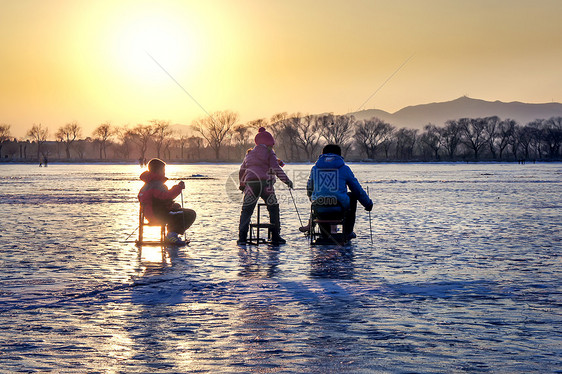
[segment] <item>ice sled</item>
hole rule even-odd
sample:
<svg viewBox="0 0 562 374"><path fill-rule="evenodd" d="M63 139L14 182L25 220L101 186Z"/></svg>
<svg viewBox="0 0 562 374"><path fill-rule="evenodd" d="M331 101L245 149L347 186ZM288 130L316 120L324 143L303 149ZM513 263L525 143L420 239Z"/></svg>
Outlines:
<svg viewBox="0 0 562 374"><path fill-rule="evenodd" d="M311 206L311 219L309 235L310 239L310 245L343 245L347 243L348 239L346 233L344 232L345 214L343 207L339 203L330 205L313 203Z"/></svg>

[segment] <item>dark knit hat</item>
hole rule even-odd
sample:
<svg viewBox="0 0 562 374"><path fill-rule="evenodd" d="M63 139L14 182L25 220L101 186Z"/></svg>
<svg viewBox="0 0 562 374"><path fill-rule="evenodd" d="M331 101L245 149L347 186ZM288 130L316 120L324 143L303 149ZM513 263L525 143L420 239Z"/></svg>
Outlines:
<svg viewBox="0 0 562 374"><path fill-rule="evenodd" d="M267 146L273 146L275 143L273 136L269 132L268 133L264 127L260 127L258 133L255 137L255 145L259 145L263 144Z"/></svg>
<svg viewBox="0 0 562 374"><path fill-rule="evenodd" d="M322 154L329 154L327 153L335 154L341 156L341 148L339 145L331 144L327 144L323 149Z"/></svg>

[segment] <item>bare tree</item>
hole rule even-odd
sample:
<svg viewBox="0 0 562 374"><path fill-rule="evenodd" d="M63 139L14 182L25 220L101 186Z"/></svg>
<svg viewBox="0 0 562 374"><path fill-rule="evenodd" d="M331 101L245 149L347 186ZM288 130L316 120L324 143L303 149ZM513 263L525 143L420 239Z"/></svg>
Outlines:
<svg viewBox="0 0 562 374"><path fill-rule="evenodd" d="M307 115L303 117L297 116L290 119L294 127L295 132L295 136L293 139L296 145L304 151L307 160L312 161L314 153L320 142L319 129L317 117L312 115Z"/></svg>
<svg viewBox="0 0 562 374"><path fill-rule="evenodd" d="M352 143L351 141L353 134L354 127L356 122L355 117L351 115L339 115L327 114L319 117L320 127L322 135L328 143L339 145L342 149L342 152L345 157L350 148Z"/></svg>
<svg viewBox="0 0 562 374"><path fill-rule="evenodd" d="M202 118L194 122L193 127L195 131L199 132L213 150L214 150L216 159L218 160L220 155L220 149L238 120L238 116L236 113L229 111L220 111L214 113L207 117Z"/></svg>
<svg viewBox="0 0 562 374"><path fill-rule="evenodd" d="M394 135L396 143L396 154L397 158L408 159L413 158L414 148L417 141L417 136L418 130L409 129L405 128L402 128L396 131Z"/></svg>
<svg viewBox="0 0 562 374"><path fill-rule="evenodd" d="M177 139L171 138L170 138L166 140L163 145L164 148L163 153L165 157L169 160L173 159L172 158L171 151L172 147L176 140Z"/></svg>
<svg viewBox="0 0 562 374"><path fill-rule="evenodd" d="M552 160L558 157L560 152L562 141L562 117L558 116L559 117L552 117L544 122L543 126L544 132L543 140L547 147L549 152L549 156Z"/></svg>
<svg viewBox="0 0 562 374"><path fill-rule="evenodd" d="M499 152L499 159L502 160L504 151L509 144L509 140L514 134L516 125L517 125L516 121L511 119L507 119L502 121L498 124L497 135L498 140L497 145Z"/></svg>
<svg viewBox="0 0 562 374"><path fill-rule="evenodd" d="M194 159L201 160L201 150L203 146L204 139L200 137L196 136L192 136L188 138L188 146L190 158L194 160Z"/></svg>
<svg viewBox="0 0 562 374"><path fill-rule="evenodd" d="M110 126L112 125L108 122L102 124L95 129L92 134L99 145L99 156L100 160L104 158L107 159L107 154L106 150L108 141L115 135L115 130Z"/></svg>
<svg viewBox="0 0 562 374"><path fill-rule="evenodd" d="M185 134L180 134L178 138L177 139L177 145L179 145L180 149L180 159L183 160L185 159L184 152L186 147L188 143L189 136Z"/></svg>
<svg viewBox="0 0 562 374"><path fill-rule="evenodd" d="M153 132L153 138L157 153L157 157L160 158L162 149L163 148L169 147L169 143L174 132L170 128L170 121L152 120L151 121Z"/></svg>
<svg viewBox="0 0 562 374"><path fill-rule="evenodd" d="M280 148L282 156L291 160L297 160L298 148L294 139L296 136L296 129L292 120L286 112L282 112L271 117L269 128L270 128L276 140L276 143ZM298 113L291 117L301 117Z"/></svg>
<svg viewBox="0 0 562 374"><path fill-rule="evenodd" d="M271 117L269 126L272 132L275 137L279 137L280 133L282 132L283 122L289 117L287 113L288 112L283 112L275 114Z"/></svg>
<svg viewBox="0 0 562 374"><path fill-rule="evenodd" d="M539 120L538 127L533 126L533 122L523 127L517 128L516 137L517 135L517 142L519 149L523 151L525 160L530 159L531 148L532 148L534 141L538 138L537 134L541 124L542 124L542 120ZM540 141L534 144L538 144L540 150Z"/></svg>
<svg viewBox="0 0 562 374"><path fill-rule="evenodd" d="M60 127L57 131L55 135L58 140L65 144L65 150L67 159L70 159L71 155L70 154L70 147L74 141L81 136L81 128L76 122L72 122Z"/></svg>
<svg viewBox="0 0 562 374"><path fill-rule="evenodd" d="M495 116L490 116L492 117L487 117L482 119L484 126L483 130L486 141L493 159L495 160L497 158L496 147L496 143L499 136L498 131L499 125L501 121L499 117Z"/></svg>
<svg viewBox="0 0 562 374"><path fill-rule="evenodd" d="M46 142L48 135L48 130L47 128L43 128L41 124L36 125L35 123L27 133L27 137L31 138L33 141L37 143L37 159L39 162L40 158L40 154L42 145Z"/></svg>
<svg viewBox="0 0 562 374"><path fill-rule="evenodd" d="M235 146L238 150L240 156L244 157L246 150L253 144L250 140L252 134L253 126L252 127L249 122L248 124L244 124L238 125L233 129L233 134L232 139Z"/></svg>
<svg viewBox="0 0 562 374"><path fill-rule="evenodd" d="M137 126L130 130L124 135L129 138L132 142L138 146L139 150L139 157L144 160L148 148L149 142L153 139L154 131L153 126L149 125L138 124Z"/></svg>
<svg viewBox="0 0 562 374"><path fill-rule="evenodd" d="M87 139L82 139L76 140L75 146L75 150L78 155L79 159L82 160L84 159L86 154L87 154L87 149L88 145L92 143L91 138L85 138Z"/></svg>
<svg viewBox="0 0 562 374"><path fill-rule="evenodd" d="M424 128L424 132L420 138L421 142L425 144L432 151L435 161L440 159L439 151L442 147L442 133L441 129L436 126L432 124L427 124Z"/></svg>
<svg viewBox="0 0 562 374"><path fill-rule="evenodd" d="M7 124L0 124L0 159L2 156L2 147L4 143L10 139L10 128L11 126Z"/></svg>
<svg viewBox="0 0 562 374"><path fill-rule="evenodd" d="M514 159L518 161L518 153L520 148L521 140L523 129L521 126L515 124L513 133L511 137L509 138L508 143L510 149Z"/></svg>
<svg viewBox="0 0 562 374"><path fill-rule="evenodd" d="M48 156L49 158L52 153L52 147L48 142L42 147L41 154L45 160Z"/></svg>
<svg viewBox="0 0 562 374"><path fill-rule="evenodd" d="M114 157L125 159L129 159L134 144L135 144L131 130L126 127L117 127L115 131L118 143L116 147L113 148Z"/></svg>
<svg viewBox="0 0 562 374"><path fill-rule="evenodd" d="M394 131L394 127L378 118L374 117L370 119L360 122L355 133L355 139L358 145L364 152L368 159L374 159L379 146L384 142L388 140L388 136Z"/></svg>
<svg viewBox="0 0 562 374"><path fill-rule="evenodd" d="M269 123L266 118L261 118L259 119L253 120L248 122L246 125L250 130L254 130L253 129L257 130L262 127L266 127L270 124Z"/></svg>
<svg viewBox="0 0 562 374"><path fill-rule="evenodd" d="M529 152L532 150L535 158L542 159L543 157L543 135L544 137L543 128L544 119L537 119L532 121L525 126L524 125L525 131L520 127L519 131L513 135L518 137L523 138L523 142L528 142Z"/></svg>
<svg viewBox="0 0 562 374"><path fill-rule="evenodd" d="M461 118L459 121L460 130L462 135L462 141L467 147L473 151L475 160L478 161L480 152L486 143L487 145L487 139L485 135L485 130L487 121L482 118Z"/></svg>
<svg viewBox="0 0 562 374"><path fill-rule="evenodd" d="M271 117L270 122L270 127L272 132L275 137L279 137L281 130L282 132L282 122L288 118L288 116L287 112L282 112L276 114Z"/></svg>
<svg viewBox="0 0 562 374"><path fill-rule="evenodd" d="M449 160L453 160L455 156L456 151L458 147L461 143L460 127L458 122L454 120L449 120L451 121L447 121L445 127L441 129L442 135L442 143L447 153Z"/></svg>

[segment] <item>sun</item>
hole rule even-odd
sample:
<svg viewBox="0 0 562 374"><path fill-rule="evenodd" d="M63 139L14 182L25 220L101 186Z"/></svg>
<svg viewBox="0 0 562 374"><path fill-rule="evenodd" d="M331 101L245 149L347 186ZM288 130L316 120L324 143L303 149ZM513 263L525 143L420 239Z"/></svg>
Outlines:
<svg viewBox="0 0 562 374"><path fill-rule="evenodd" d="M162 69L172 76L184 76L197 68L200 45L199 41L200 37L195 37L195 33L188 21L171 12L153 11L149 9L125 18L115 34L115 57L122 73L132 79L141 80L145 83L161 81L166 76Z"/></svg>

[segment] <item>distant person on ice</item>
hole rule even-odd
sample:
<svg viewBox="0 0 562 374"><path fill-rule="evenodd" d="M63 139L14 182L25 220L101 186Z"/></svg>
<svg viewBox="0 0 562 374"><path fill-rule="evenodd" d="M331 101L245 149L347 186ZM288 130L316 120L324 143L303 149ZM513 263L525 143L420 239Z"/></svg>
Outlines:
<svg viewBox="0 0 562 374"><path fill-rule="evenodd" d="M280 162L272 149L275 143L273 136L261 126L258 133L255 137L255 147L248 151L240 168L239 174L240 188L244 193L244 197L240 219L238 244L242 245L246 244L250 221L254 210L260 196L267 205L267 207L270 217L270 222L273 226L272 239L272 244L277 245L287 243L280 235L280 220L279 205L275 194L274 185L277 177L286 184L289 188L293 188L293 183L281 168Z"/></svg>
<svg viewBox="0 0 562 374"><path fill-rule="evenodd" d="M168 233L166 238L169 243L181 245L186 243L181 241L180 236L192 225L196 218L196 211L189 209L182 209L180 204L174 203L173 199L177 197L186 186L183 181L168 189L165 183L168 179L165 175L165 163L161 160L156 158L148 161L148 170L141 174L140 179L145 183L138 194L138 198L144 209L144 214L150 223L166 223L168 227Z"/></svg>
<svg viewBox="0 0 562 374"><path fill-rule="evenodd" d="M344 225L343 230L348 240L357 237L353 231L356 217L357 201L361 203L367 211L371 211L373 207L373 203L356 178L350 168L346 165L341 153L341 149L339 145L329 144L324 147L322 153L315 164L312 168L307 184L307 193L312 203L317 205L319 211L323 210L322 202L335 202L343 209L344 215ZM300 231L305 232L310 230L310 223L300 228ZM324 209L328 209L327 205ZM348 186L350 190L348 193ZM335 204L328 204L332 206Z"/></svg>

